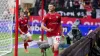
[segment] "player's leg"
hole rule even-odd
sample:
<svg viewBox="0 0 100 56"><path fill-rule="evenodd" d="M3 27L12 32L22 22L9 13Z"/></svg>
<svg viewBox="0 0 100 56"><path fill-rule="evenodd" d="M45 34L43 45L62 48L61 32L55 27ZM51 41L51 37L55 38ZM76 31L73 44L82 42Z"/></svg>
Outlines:
<svg viewBox="0 0 100 56"><path fill-rule="evenodd" d="M32 40L32 36L29 32L26 34L28 38L27 41L28 42L34 41Z"/></svg>
<svg viewBox="0 0 100 56"><path fill-rule="evenodd" d="M26 48L29 46L28 43L29 42L33 41L30 33L29 32L25 34L24 46L26 54L27 53L29 53L28 49Z"/></svg>
<svg viewBox="0 0 100 56"><path fill-rule="evenodd" d="M29 53L28 48L27 50L28 44L27 40L24 40L24 45L25 53Z"/></svg>
<svg viewBox="0 0 100 56"><path fill-rule="evenodd" d="M58 56L59 54L59 50L60 38L62 36L57 36L53 37L54 44L53 42L54 50L54 56Z"/></svg>
<svg viewBox="0 0 100 56"><path fill-rule="evenodd" d="M24 42L24 48L26 53L28 53L27 46L28 48L27 36L24 34L25 35L21 34L21 36Z"/></svg>
<svg viewBox="0 0 100 56"><path fill-rule="evenodd" d="M49 43L51 50L52 48L52 52L54 52L53 43L53 38L52 37L48 37L47 39L48 41L48 45Z"/></svg>

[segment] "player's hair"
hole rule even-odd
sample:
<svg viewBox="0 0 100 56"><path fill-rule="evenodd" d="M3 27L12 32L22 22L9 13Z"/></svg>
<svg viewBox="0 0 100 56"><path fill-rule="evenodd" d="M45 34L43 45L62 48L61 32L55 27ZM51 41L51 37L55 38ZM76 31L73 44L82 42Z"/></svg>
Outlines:
<svg viewBox="0 0 100 56"><path fill-rule="evenodd" d="M49 3L49 5L53 5L55 7L56 6L55 3Z"/></svg>

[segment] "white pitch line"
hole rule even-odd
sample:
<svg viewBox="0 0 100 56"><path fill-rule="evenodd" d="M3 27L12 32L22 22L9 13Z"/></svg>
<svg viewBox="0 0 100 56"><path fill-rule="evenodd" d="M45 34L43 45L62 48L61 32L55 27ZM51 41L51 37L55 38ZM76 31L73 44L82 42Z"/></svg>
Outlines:
<svg viewBox="0 0 100 56"><path fill-rule="evenodd" d="M20 38L22 37L17 37ZM11 38L14 39L16 38Z"/></svg>

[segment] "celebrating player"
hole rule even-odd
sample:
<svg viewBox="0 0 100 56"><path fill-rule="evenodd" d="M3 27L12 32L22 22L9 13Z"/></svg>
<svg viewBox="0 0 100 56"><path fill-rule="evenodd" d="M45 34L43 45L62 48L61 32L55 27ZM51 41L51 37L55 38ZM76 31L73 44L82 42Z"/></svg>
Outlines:
<svg viewBox="0 0 100 56"><path fill-rule="evenodd" d="M21 34L22 40L23 38L24 44L25 52L28 53L27 46L28 46L28 42L31 42L32 40L31 34L30 34L28 30L29 30L29 23L28 18L24 16L24 12L20 12L19 25L19 30Z"/></svg>
<svg viewBox="0 0 100 56"><path fill-rule="evenodd" d="M48 42L51 47L54 54L54 56L58 56L59 52L59 47L58 49L60 42L61 38L59 37L64 36L62 32L61 19L61 15L56 12L55 11L55 5L52 3L51 2L48 6L48 10L49 10L48 14L44 17L42 23L41 24L41 28L47 31L47 36Z"/></svg>

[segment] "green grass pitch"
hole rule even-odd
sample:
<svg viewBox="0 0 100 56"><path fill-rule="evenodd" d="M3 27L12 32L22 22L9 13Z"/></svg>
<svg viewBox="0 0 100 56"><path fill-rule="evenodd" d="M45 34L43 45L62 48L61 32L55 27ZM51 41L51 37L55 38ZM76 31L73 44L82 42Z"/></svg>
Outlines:
<svg viewBox="0 0 100 56"><path fill-rule="evenodd" d="M30 53L25 54L27 53L24 53L24 48L19 48L18 51L18 56L42 56L41 51L39 48L28 48L29 52ZM47 56L53 56L51 49L50 48L46 50L47 54ZM36 34L33 34L32 37L33 40L38 40L40 35ZM13 51L10 53L4 56L14 56L14 48ZM22 38L18 38L20 39L17 41L22 42ZM44 34L44 39L46 39L46 36ZM14 40L13 38L13 43L14 43L15 38ZM60 48L60 53L62 51ZM15 36L13 33L13 37Z"/></svg>

